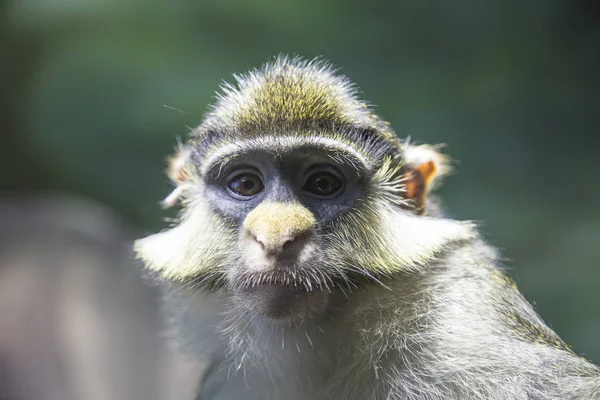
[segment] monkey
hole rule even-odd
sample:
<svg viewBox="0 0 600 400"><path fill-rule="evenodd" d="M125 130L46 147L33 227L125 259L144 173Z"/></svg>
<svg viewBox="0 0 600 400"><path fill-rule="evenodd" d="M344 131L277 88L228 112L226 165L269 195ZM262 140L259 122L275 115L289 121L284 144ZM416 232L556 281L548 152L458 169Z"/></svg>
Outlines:
<svg viewBox="0 0 600 400"><path fill-rule="evenodd" d="M180 353L207 361L209 366L199 381L198 399L320 399L346 400L455 399L600 399L600 368L576 354L538 315L506 273L498 251L483 239L475 223L449 218L433 191L451 170L451 162L437 146L417 145L402 139L360 98L357 87L325 60L279 56L259 68L235 77L235 84L224 84L202 122L170 160L167 173L176 188L164 201L165 207L181 203L179 220L165 230L137 240L133 248L145 274L162 289L166 325Z"/></svg>

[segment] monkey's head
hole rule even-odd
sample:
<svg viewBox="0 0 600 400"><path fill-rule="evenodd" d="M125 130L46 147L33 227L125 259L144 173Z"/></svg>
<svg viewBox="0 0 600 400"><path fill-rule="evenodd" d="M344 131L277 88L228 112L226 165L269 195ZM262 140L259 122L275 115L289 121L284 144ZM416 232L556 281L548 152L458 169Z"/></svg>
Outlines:
<svg viewBox="0 0 600 400"><path fill-rule="evenodd" d="M402 143L387 124L374 115L366 103L358 99L354 88L346 78L335 74L327 64L317 61L310 62L282 57L260 69L237 77L237 85L225 85L215 105L189 140L171 160L168 174L177 187L164 203L171 206L180 199L183 206L179 223L168 230L138 240L134 246L139 259L162 280L192 286L197 290L224 291L244 310L274 319L300 318L325 311L331 293L356 289L367 282L409 273L425 266L449 245L472 236L471 226L432 215L428 209L427 194L438 178L448 171L446 159L433 148Z"/></svg>

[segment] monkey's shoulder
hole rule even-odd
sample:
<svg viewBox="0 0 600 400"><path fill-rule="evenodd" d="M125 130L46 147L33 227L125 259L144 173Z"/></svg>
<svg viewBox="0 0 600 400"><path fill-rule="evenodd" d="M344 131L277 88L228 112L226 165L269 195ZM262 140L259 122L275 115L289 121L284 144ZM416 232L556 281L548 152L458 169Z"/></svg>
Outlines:
<svg viewBox="0 0 600 400"><path fill-rule="evenodd" d="M377 299L374 305L385 308L370 323L371 329L365 329L365 344L369 343L368 355L381 355L371 359L371 364L387 369L386 375L391 377L392 386L410 388L398 390L408 396L411 390L432 394L446 390L445 398L598 398L600 390L600 369L576 354L540 317L517 288L513 280L503 272L494 249L481 242L474 242L451 250L419 277L390 282L391 293L380 295L389 297L388 301ZM375 312L365 306L365 316Z"/></svg>

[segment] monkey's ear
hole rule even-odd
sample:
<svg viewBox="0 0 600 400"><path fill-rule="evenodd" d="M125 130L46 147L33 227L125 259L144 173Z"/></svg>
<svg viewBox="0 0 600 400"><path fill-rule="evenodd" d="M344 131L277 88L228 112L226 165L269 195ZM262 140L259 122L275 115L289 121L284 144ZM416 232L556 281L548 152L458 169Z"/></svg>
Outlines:
<svg viewBox="0 0 600 400"><path fill-rule="evenodd" d="M191 151L188 149L180 145L175 154L168 158L168 166L166 170L167 177L177 186L162 202L163 207L167 208L176 204L176 203L183 193L185 189L187 189L193 178L193 170L189 161Z"/></svg>
<svg viewBox="0 0 600 400"><path fill-rule="evenodd" d="M405 197L409 199L413 200L418 210L423 211L426 199L429 192L440 184L441 178L447 175L451 170L448 157L438 151L440 146L432 147L434 146L422 145L418 146L407 144L404 149L404 158L407 171L404 176L405 182Z"/></svg>

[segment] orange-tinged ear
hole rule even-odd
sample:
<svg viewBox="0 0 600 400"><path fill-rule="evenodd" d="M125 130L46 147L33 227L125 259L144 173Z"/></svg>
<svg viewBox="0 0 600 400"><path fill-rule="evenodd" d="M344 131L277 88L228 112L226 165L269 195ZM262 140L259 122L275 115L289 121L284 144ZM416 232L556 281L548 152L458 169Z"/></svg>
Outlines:
<svg viewBox="0 0 600 400"><path fill-rule="evenodd" d="M190 162L190 150L180 146L179 147L176 153L168 159L168 165L166 173L169 178L177 187L162 201L163 208L173 207L182 196L185 190L189 188L191 183L194 178L193 169Z"/></svg>
<svg viewBox="0 0 600 400"><path fill-rule="evenodd" d="M435 177L439 169L437 165L436 165L434 161L429 161L418 166L417 170L423 178L426 186L430 185Z"/></svg>
<svg viewBox="0 0 600 400"><path fill-rule="evenodd" d="M186 180L186 171L185 167L189 157L189 152L185 149L178 149L178 151L168 159L168 166L166 172L167 176L177 185L183 184Z"/></svg>
<svg viewBox="0 0 600 400"><path fill-rule="evenodd" d="M428 193L437 185L441 177L447 174L450 170L448 163L448 158L439 152L436 148L425 145L420 146L406 145L404 155L407 171L405 174L405 197L412 200L419 211L423 211Z"/></svg>

